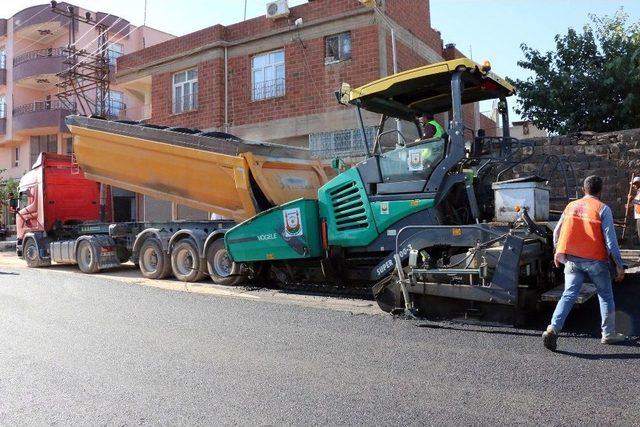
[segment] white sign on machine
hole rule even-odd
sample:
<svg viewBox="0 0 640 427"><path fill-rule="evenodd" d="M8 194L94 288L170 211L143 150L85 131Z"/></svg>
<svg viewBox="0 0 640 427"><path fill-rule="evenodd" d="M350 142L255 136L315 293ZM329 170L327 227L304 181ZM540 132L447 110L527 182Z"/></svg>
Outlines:
<svg viewBox="0 0 640 427"><path fill-rule="evenodd" d="M301 219L301 213L300 208L284 209L283 211L284 231L284 237L287 238L301 236L303 235L303 227Z"/></svg>

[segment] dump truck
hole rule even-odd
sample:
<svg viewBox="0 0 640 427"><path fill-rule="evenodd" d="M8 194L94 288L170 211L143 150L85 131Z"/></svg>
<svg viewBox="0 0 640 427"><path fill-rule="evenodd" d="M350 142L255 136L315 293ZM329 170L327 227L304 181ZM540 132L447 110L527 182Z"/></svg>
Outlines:
<svg viewBox="0 0 640 427"><path fill-rule="evenodd" d="M115 267L132 258L146 278L164 278L171 274L183 281L200 280L206 274L216 278L216 282L230 284L241 277L224 273L229 262L225 255L222 238L227 229L265 209L287 201L292 197L315 197L317 189L327 181L326 169L319 161L309 159L308 150L243 140L224 133L198 132L188 129L107 121L95 118L72 116L66 121L75 137L76 158L43 152L33 167L19 182L20 199L14 202L17 225L17 254L25 259L29 267L42 267L54 263L77 264L83 272L92 273ZM216 213L228 219L211 221L184 221L112 223L100 217L102 200L103 211L111 212L105 204L109 197L100 191L98 181L184 205Z"/></svg>
<svg viewBox="0 0 640 427"><path fill-rule="evenodd" d="M274 280L283 285L310 284L316 288L366 288L384 311L411 315L471 317L512 324L538 308L547 293L560 284L558 272L552 268L553 245L547 207L537 202L545 193L546 176L515 177L513 168L532 154L531 145L510 137L507 98L515 93L512 85L492 72L489 62L481 65L465 58L429 65L395 74L353 89L346 83L336 92L338 102L347 108L355 108L364 141L363 160L350 168L333 161L337 176L328 180L326 168L305 158L305 154L289 147L248 143L226 135L205 135L197 129L171 128L144 123L71 116L65 120L76 140L77 161L87 177L130 190L230 216L235 223L111 224L108 233L109 241L126 247L145 277L165 277L171 270L178 279L192 281L209 274L215 283L235 285L252 278ZM497 98L503 124L501 137L470 132L463 119L463 105ZM448 115L447 133L441 138L426 138L417 117L427 113ZM380 114L380 123L374 141L368 141L361 111ZM37 256L49 255L56 244L48 234ZM417 139L392 124L397 119L414 126ZM18 247L32 237L24 235Z"/></svg>

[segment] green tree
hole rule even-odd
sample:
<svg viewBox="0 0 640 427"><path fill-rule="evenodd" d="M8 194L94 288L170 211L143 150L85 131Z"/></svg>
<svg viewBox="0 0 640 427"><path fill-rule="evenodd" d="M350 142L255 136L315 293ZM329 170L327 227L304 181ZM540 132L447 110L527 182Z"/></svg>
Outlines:
<svg viewBox="0 0 640 427"><path fill-rule="evenodd" d="M518 98L516 112L526 119L533 121L536 125L553 133L563 134L584 130L602 132L640 127L640 22L629 22L629 18L621 7L614 16L597 17L591 14L591 23L584 26L581 33L569 28L566 35L555 35L556 50L543 53L524 44L521 45L525 60L518 61L518 65L532 73L528 79L512 81L517 89Z"/></svg>
<svg viewBox="0 0 640 427"><path fill-rule="evenodd" d="M18 185L18 181L14 179L4 179L3 175L6 169L0 169L0 222L3 222L4 214L8 208L8 203L9 195L12 194L17 197L18 191L17 192Z"/></svg>

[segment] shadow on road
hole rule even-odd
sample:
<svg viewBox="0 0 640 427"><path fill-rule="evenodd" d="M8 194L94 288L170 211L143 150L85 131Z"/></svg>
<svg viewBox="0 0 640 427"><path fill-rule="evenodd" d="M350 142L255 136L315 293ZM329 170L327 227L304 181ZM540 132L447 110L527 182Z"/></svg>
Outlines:
<svg viewBox="0 0 640 427"><path fill-rule="evenodd" d="M556 353L582 359L591 360L640 360L640 352L628 353L596 353L598 354L590 353L584 353L560 350L559 349ZM640 348L640 344L636 341L632 341L630 342L616 345L616 347L635 348Z"/></svg>

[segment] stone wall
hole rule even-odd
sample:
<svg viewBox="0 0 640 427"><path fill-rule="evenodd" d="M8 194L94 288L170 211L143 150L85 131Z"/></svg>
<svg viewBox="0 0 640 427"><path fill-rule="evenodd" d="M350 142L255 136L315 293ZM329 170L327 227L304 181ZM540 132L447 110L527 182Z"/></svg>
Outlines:
<svg viewBox="0 0 640 427"><path fill-rule="evenodd" d="M526 140L534 143L533 155L522 164L516 167L517 175L522 176L536 173L548 155L562 156L570 162L574 169L579 188L585 177L594 174L603 177L605 186L603 191L602 200L610 206L617 221L622 221L625 215L625 205L632 173L640 176L640 129L629 130L607 133L582 132L563 136L558 136L547 138L535 138ZM564 196L564 187L560 173L556 171L549 183L551 188L551 197L559 197ZM552 209L563 209L564 201L552 202ZM633 226L629 231L635 234ZM579 191L581 197L583 192Z"/></svg>

